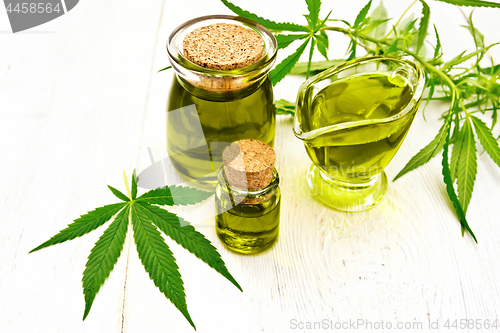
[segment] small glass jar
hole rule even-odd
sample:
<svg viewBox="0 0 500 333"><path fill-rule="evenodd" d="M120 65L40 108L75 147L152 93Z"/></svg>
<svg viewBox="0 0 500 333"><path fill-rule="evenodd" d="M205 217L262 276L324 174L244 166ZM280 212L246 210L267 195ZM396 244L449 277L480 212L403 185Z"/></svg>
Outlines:
<svg viewBox="0 0 500 333"><path fill-rule="evenodd" d="M224 168L221 168L218 175L218 184L216 188L216 211L218 215L216 217L216 233L220 240L232 251L243 254L255 254L265 251L274 245L278 239L279 231L280 209L281 194L279 186L279 176L277 170L273 167L272 178L269 184L263 188L257 190L241 189L232 185L228 182Z"/></svg>
<svg viewBox="0 0 500 333"><path fill-rule="evenodd" d="M268 74L275 61L277 49L276 39L266 28L249 20L237 17L224 15L215 15L196 18L184 23L171 33L167 47L170 62L175 72L171 88L167 109L167 148L170 159L177 171L184 175L197 180L200 184L215 185L217 180L217 171L222 165L222 151L232 142L243 139L255 139L273 146L275 133L275 109L272 85ZM202 67L188 60L183 53L183 40L192 30L219 23L238 25L255 31L263 40L263 54L252 64L245 67L227 70L222 70Z"/></svg>

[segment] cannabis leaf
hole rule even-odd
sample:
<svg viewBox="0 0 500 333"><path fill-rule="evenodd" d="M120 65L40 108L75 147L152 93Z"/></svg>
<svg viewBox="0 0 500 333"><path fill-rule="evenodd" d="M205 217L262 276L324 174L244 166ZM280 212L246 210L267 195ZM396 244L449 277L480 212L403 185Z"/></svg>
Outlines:
<svg viewBox="0 0 500 333"><path fill-rule="evenodd" d="M375 38L381 38L386 34L387 24L389 20L387 17L387 11L381 0L380 3L373 11L371 15L371 21L375 22L372 27L370 27L368 31L364 29L364 32L371 36ZM370 24L368 22L367 26Z"/></svg>
<svg viewBox="0 0 500 333"><path fill-rule="evenodd" d="M332 60L320 61L316 61L311 63L310 70L310 74L313 75L317 74L326 69L331 68L331 67L342 63L345 59L330 59ZM293 68L289 74L296 75L306 75L308 66L308 62L298 62Z"/></svg>
<svg viewBox="0 0 500 333"><path fill-rule="evenodd" d="M449 134L449 132L445 139L445 144L443 147L442 169L443 179L446 185L446 190L461 224L463 229L467 230L477 244L477 240L474 234L470 228L466 219L465 213L462 208L453 187L453 182L451 178L449 165L448 158Z"/></svg>
<svg viewBox="0 0 500 333"><path fill-rule="evenodd" d="M440 151L445 143L445 139L448 130L449 124L445 123L441 128L435 138L425 147L419 151L395 177L394 181L396 180L405 174L425 164Z"/></svg>
<svg viewBox="0 0 500 333"><path fill-rule="evenodd" d="M295 111L295 103L293 103L283 99L282 99L275 101L276 110L276 114L279 115L279 114L286 115L293 115Z"/></svg>
<svg viewBox="0 0 500 333"><path fill-rule="evenodd" d="M309 57L308 65L306 75L306 79L309 78L311 65L312 59L313 54L315 45L316 43L316 39L311 39L311 44L310 48Z"/></svg>
<svg viewBox="0 0 500 333"><path fill-rule="evenodd" d="M328 37L325 31L321 31L320 34L316 35L317 46L318 50L325 59L328 60L328 56L327 53L329 46L329 42ZM311 62L308 62L308 68L311 69Z"/></svg>
<svg viewBox="0 0 500 333"><path fill-rule="evenodd" d="M37 251L43 248L70 240L84 235L96 229L108 221L127 204L125 203L118 203L96 208L95 210L91 211L77 219L74 222L47 241L30 251L30 253Z"/></svg>
<svg viewBox="0 0 500 333"><path fill-rule="evenodd" d="M475 51L468 54L468 55L464 56L465 51L450 61L446 63L441 68L445 70L462 63L472 58L477 55L482 54L483 54L491 48L500 43L495 43L488 46Z"/></svg>
<svg viewBox="0 0 500 333"><path fill-rule="evenodd" d="M474 125L477 134L481 144L484 149L495 163L500 167L500 148L498 143L493 136L490 130L485 123L475 116L471 116L471 119Z"/></svg>
<svg viewBox="0 0 500 333"><path fill-rule="evenodd" d="M197 188L186 187L173 185L173 186L164 187L150 190L139 197L137 200L139 202L143 201L150 204L165 205L171 206L174 205L186 205L195 204L203 201L212 195L212 193L196 189Z"/></svg>
<svg viewBox="0 0 500 333"><path fill-rule="evenodd" d="M456 174L459 158L461 152L462 140L462 133L463 132L458 129L456 129L456 133L454 137L454 140L452 153L450 161L450 171L453 182L456 180Z"/></svg>
<svg viewBox="0 0 500 333"><path fill-rule="evenodd" d="M143 209L146 216L162 231L173 240L180 245L210 266L234 284L237 288L241 290L241 288L235 279L230 274L216 249L202 234L198 232L186 221L174 214L152 205L148 205L141 202L137 202Z"/></svg>
<svg viewBox="0 0 500 333"><path fill-rule="evenodd" d="M260 24L270 30L274 32L286 31L305 32L309 32L309 28L307 27L296 24L285 22L285 23L270 21L272 20L265 19L257 15L244 10L237 6L226 0L221 0L223 4L236 14L241 17L249 19L255 22Z"/></svg>
<svg viewBox="0 0 500 333"><path fill-rule="evenodd" d="M385 55L389 55L395 53L399 51L399 46L400 42L399 39L396 39L390 47L385 51Z"/></svg>
<svg viewBox="0 0 500 333"><path fill-rule="evenodd" d="M314 31L319 17L319 13L321 4L321 0L306 0L307 8L308 8L309 14L305 15L306 18L309 24L310 29Z"/></svg>
<svg viewBox="0 0 500 333"><path fill-rule="evenodd" d="M493 7L500 8L500 3L490 2L491 1L471 0L435 0L438 1L445 2L451 4L462 6L484 7Z"/></svg>
<svg viewBox="0 0 500 333"><path fill-rule="evenodd" d="M371 6L372 0L369 0L369 1L361 10L358 14L353 25L351 27L355 29L358 28L365 19Z"/></svg>
<svg viewBox="0 0 500 333"><path fill-rule="evenodd" d="M464 211L466 213L472 194L477 170L476 151L474 135L470 121L467 119L462 127L461 134L460 154L458 158L458 165L456 171L458 191L460 204Z"/></svg>
<svg viewBox="0 0 500 333"><path fill-rule="evenodd" d="M108 187L117 198L124 201L129 201L129 198L124 194L120 191L109 185L108 186Z"/></svg>
<svg viewBox="0 0 500 333"><path fill-rule="evenodd" d="M303 34L295 35L297 34L293 34L291 35L275 35L278 45L278 49L286 48L286 47L294 41L297 40L303 39L309 37L309 35L307 34Z"/></svg>
<svg viewBox="0 0 500 333"><path fill-rule="evenodd" d="M274 86L280 81L290 72L293 67L297 62L307 46L309 42L310 38L308 38L295 52L287 57L270 72L271 79Z"/></svg>
<svg viewBox="0 0 500 333"><path fill-rule="evenodd" d="M159 70L158 73L172 68L172 66L168 66L164 68Z"/></svg>
<svg viewBox="0 0 500 333"><path fill-rule="evenodd" d="M87 262L82 281L83 285L83 292L85 296L85 308L83 320L87 317L95 297L104 281L108 277L119 257L125 240L129 218L129 207L121 210L114 220L99 239L92 249Z"/></svg>
<svg viewBox="0 0 500 333"><path fill-rule="evenodd" d="M46 247L79 237L99 227L116 215L113 221L103 233L92 249L87 261L82 280L85 305L83 320L88 316L95 297L116 263L121 253L130 221L132 225L133 235L139 257L146 271L157 287L177 308L191 325L196 329L188 311L183 283L175 258L162 237L162 232L225 277L241 291L241 287L229 272L216 248L202 234L198 232L186 220L155 205L187 205L200 203L213 194L189 187L177 186L168 186L151 190L137 197L137 177L134 169L132 177L130 190L126 181L128 196L113 187L108 186L112 193L124 202L104 206L87 213L76 220L47 241L33 249L30 253Z"/></svg>
<svg viewBox="0 0 500 333"><path fill-rule="evenodd" d="M159 232L145 214L141 205L134 204L130 207L131 211L132 223L134 235L134 239L140 259L145 269L154 283L166 297L172 301L172 302L194 328L196 328L188 312L183 284L178 268L172 253Z"/></svg>
<svg viewBox="0 0 500 333"><path fill-rule="evenodd" d="M418 54L423 45L427 34L429 24L430 14L430 9L426 2L422 0L421 1L423 7L422 12L422 18L421 16L418 32L418 39L417 44L416 51Z"/></svg>
<svg viewBox="0 0 500 333"><path fill-rule="evenodd" d="M357 42L355 39L351 39L348 50L348 54L349 54L348 58L345 60L348 61L355 59L356 57Z"/></svg>
<svg viewBox="0 0 500 333"><path fill-rule="evenodd" d="M440 58L441 44L441 43L437 29L435 25L434 24L434 28L436 37L436 43L434 55L432 60L437 60L435 59Z"/></svg>
<svg viewBox="0 0 500 333"><path fill-rule="evenodd" d="M468 19L468 25L465 27L468 29L472 36L477 49L481 49L485 46L484 42L484 38L483 34L479 32L479 30L474 27L473 20L472 16L473 16L474 11L471 11L471 12Z"/></svg>

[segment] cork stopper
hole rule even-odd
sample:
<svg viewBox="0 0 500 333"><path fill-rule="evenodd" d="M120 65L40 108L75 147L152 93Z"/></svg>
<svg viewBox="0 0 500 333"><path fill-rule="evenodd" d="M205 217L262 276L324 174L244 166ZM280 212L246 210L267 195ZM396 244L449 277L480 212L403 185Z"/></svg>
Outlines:
<svg viewBox="0 0 500 333"><path fill-rule="evenodd" d="M275 153L272 147L262 142L255 140L241 140L233 143L223 151L223 156L224 168L227 180L232 186L242 189L257 190L264 188L271 182L275 160Z"/></svg>
<svg viewBox="0 0 500 333"><path fill-rule="evenodd" d="M184 55L187 59L196 64L203 67L219 70L230 70L249 66L257 61L262 55L264 47L264 42L262 38L259 34L252 30L236 24L217 23L197 28L186 35L183 41L183 47Z"/></svg>
<svg viewBox="0 0 500 333"><path fill-rule="evenodd" d="M183 41L183 54L190 61L202 67L219 70L229 70L241 68L249 66L256 62L261 58L264 51L264 40L258 33L250 29L237 24L221 23L216 23L195 29L186 35ZM199 75L200 80L194 81L189 81L196 86L214 92L229 92L239 90L248 87L251 83L243 76L217 77L219 76Z"/></svg>

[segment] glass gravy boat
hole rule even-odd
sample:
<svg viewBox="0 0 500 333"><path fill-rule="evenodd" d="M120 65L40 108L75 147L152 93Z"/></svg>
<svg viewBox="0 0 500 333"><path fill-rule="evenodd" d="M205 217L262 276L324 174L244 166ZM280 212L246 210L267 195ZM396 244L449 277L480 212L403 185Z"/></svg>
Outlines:
<svg viewBox="0 0 500 333"><path fill-rule="evenodd" d="M384 169L392 159L404 140L418 108L425 85L425 76L422 70L412 62L404 59L384 56L378 56L351 61L326 70L304 82L298 93L294 123L294 135L303 141L307 152L313 163L310 168L307 176L311 194L326 205L342 211L362 211L372 208L382 199L387 188L387 178Z"/></svg>

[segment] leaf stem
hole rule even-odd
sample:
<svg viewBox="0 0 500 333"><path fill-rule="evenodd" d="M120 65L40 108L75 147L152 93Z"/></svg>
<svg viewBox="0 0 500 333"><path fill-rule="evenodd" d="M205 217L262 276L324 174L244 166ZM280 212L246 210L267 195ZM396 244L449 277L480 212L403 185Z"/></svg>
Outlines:
<svg viewBox="0 0 500 333"><path fill-rule="evenodd" d="M130 189L127 178L125 170L123 173L125 185L127 190L128 195L130 199L131 201L132 199L132 197Z"/></svg>
<svg viewBox="0 0 500 333"><path fill-rule="evenodd" d="M406 9L395 24L394 27L394 28L398 25L409 10L418 0L414 0ZM392 29L387 33L388 34L381 39L385 41L389 36L390 36L393 31Z"/></svg>
<svg viewBox="0 0 500 333"><path fill-rule="evenodd" d="M467 111L465 106L464 105L462 100L459 100L459 103L462 110L465 114L466 115L466 119L467 119L471 116L470 115Z"/></svg>

